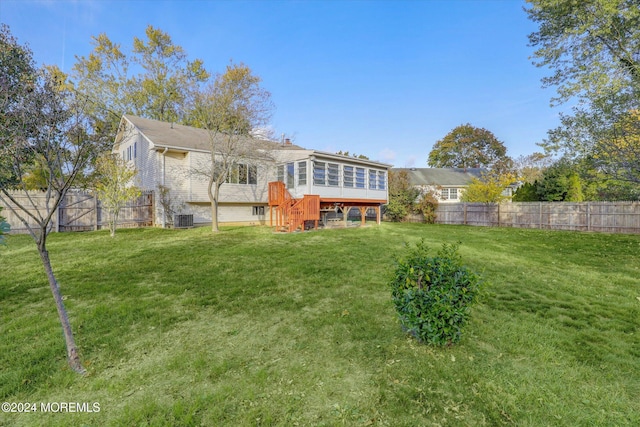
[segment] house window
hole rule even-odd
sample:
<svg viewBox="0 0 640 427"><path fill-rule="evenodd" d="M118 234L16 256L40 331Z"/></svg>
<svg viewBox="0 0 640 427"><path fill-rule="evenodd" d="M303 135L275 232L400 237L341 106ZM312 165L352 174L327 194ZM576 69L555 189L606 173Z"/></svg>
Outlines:
<svg viewBox="0 0 640 427"><path fill-rule="evenodd" d="M231 167L226 181L227 183L236 184L241 184L245 185L250 184L257 184L257 166L253 165L241 164L236 164L234 163Z"/></svg>
<svg viewBox="0 0 640 427"><path fill-rule="evenodd" d="M294 188L295 184L294 179L295 179L294 170L294 163L292 162L286 164L286 187L289 188Z"/></svg>
<svg viewBox="0 0 640 427"><path fill-rule="evenodd" d="M256 216L264 216L265 214L265 207L263 206L254 206L252 207L253 215Z"/></svg>
<svg viewBox="0 0 640 427"><path fill-rule="evenodd" d="M284 174L285 168L285 166L283 165L278 165L277 168L277 181L281 182L285 182Z"/></svg>
<svg viewBox="0 0 640 427"><path fill-rule="evenodd" d="M355 184L356 182L356 188L365 188L365 169L363 168L356 167L355 170L356 176L355 174L356 178Z"/></svg>
<svg viewBox="0 0 640 427"><path fill-rule="evenodd" d="M133 155L134 159L137 158L137 142L134 142L133 149L133 153L134 153Z"/></svg>
<svg viewBox="0 0 640 427"><path fill-rule="evenodd" d="M326 184L325 177L326 179L325 163L323 162L314 162L313 175L313 181L314 185L326 185Z"/></svg>
<svg viewBox="0 0 640 427"><path fill-rule="evenodd" d="M298 162L298 185L306 185L307 183L307 165L306 161L300 161L302 162Z"/></svg>
<svg viewBox="0 0 640 427"><path fill-rule="evenodd" d="M376 189L377 179L377 172L374 170L369 170L369 189Z"/></svg>
<svg viewBox="0 0 640 427"><path fill-rule="evenodd" d="M386 186L386 175L385 171L378 171L377 176L378 174L378 189L381 190L385 190Z"/></svg>
<svg viewBox="0 0 640 427"><path fill-rule="evenodd" d="M248 170L247 165L243 164L238 164L238 183L241 184L247 184L248 180Z"/></svg>
<svg viewBox="0 0 640 427"><path fill-rule="evenodd" d="M441 191L441 199L444 200L457 200L458 198L458 189L456 188L443 188Z"/></svg>
<svg viewBox="0 0 640 427"><path fill-rule="evenodd" d="M333 186L339 186L340 179L339 178L339 165L334 163L328 163L328 185Z"/></svg>
<svg viewBox="0 0 640 427"><path fill-rule="evenodd" d="M258 169L256 165L249 165L248 170L248 184L252 185L256 185L257 181Z"/></svg>
<svg viewBox="0 0 640 427"><path fill-rule="evenodd" d="M345 187L353 187L354 185L354 170L353 166L344 166L343 175L344 188Z"/></svg>

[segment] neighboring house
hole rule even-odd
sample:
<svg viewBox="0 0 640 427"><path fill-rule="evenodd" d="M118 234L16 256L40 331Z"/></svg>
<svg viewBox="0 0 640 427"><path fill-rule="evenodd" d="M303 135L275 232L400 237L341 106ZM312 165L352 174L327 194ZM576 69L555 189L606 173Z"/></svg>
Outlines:
<svg viewBox="0 0 640 427"><path fill-rule="evenodd" d="M248 225L267 224L267 220L288 221L289 210L284 209L284 202L288 206L308 196L316 196L320 217L314 217L314 221L325 220L328 212L348 212L351 207L359 207L364 219L366 210L375 209L379 218L380 206L388 202L387 182L390 165L302 148L290 143L257 140L252 141L260 152L269 154L267 160L257 155L255 160L242 160L235 167L228 181L220 187L218 218L220 224L239 224ZM156 224L163 226L172 223L158 196L160 187L166 189L174 213L185 216L193 215L193 225L204 225L212 223L206 179L191 172L200 165L210 164L209 133L203 129L126 115L122 118L120 130L112 150L135 166L138 171L136 184L142 189L156 191Z"/></svg>
<svg viewBox="0 0 640 427"><path fill-rule="evenodd" d="M446 203L459 202L465 189L471 182L473 178L479 178L484 169L480 168L398 168L392 170L395 172L405 171L408 173L409 183L414 186L420 189L422 193L429 191L433 191L436 195L441 203Z"/></svg>

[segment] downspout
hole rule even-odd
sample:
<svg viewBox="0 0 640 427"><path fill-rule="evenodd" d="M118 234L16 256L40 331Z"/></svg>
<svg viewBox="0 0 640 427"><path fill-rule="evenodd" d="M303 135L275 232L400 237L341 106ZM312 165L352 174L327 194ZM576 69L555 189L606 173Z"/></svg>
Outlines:
<svg viewBox="0 0 640 427"><path fill-rule="evenodd" d="M168 147L165 147L163 152L161 153L162 155L162 171L163 169L162 178L162 186L165 190L166 188L165 182L166 180L165 176L166 174L166 154L168 150ZM162 227L162 228L166 228L166 209L163 208Z"/></svg>

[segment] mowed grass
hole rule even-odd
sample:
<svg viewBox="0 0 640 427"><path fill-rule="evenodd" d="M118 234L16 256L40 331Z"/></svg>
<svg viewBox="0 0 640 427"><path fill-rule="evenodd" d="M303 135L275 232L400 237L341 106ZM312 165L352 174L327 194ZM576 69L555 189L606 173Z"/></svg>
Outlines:
<svg viewBox="0 0 640 427"><path fill-rule="evenodd" d="M34 245L27 236L9 237L7 247L0 247L0 402L98 402L99 413L0 413L0 425L237 426L501 426L638 426L640 417L640 236L433 225L384 223L380 226L279 235L266 228L227 228L215 236L206 229L176 230L120 230L114 240L105 232L55 234L50 237L50 253L88 375L82 377L67 369L63 339L54 304ZM445 243L462 242L460 252L465 263L485 277L484 294L473 312L461 343L444 349L420 345L402 333L392 305L388 284L396 256L422 238L435 252Z"/></svg>

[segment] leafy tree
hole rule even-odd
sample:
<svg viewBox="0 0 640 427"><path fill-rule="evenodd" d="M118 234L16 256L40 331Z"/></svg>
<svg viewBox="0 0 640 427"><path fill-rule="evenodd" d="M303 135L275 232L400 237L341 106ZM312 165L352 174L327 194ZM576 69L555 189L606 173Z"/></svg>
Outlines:
<svg viewBox="0 0 640 427"><path fill-rule="evenodd" d="M493 172L487 172L482 174L480 178L473 178L471 182L462 194L461 201L465 202L488 203L499 203L510 199L510 196L504 194L507 187L513 183L515 179L513 175L509 174L504 174Z"/></svg>
<svg viewBox="0 0 640 427"><path fill-rule="evenodd" d="M141 192L139 188L133 185L133 180L137 172L134 168L129 165L122 157L112 154L104 154L96 160L96 178L95 191L102 205L106 207L109 213L109 221L110 237L115 237L118 219L120 211L127 202L140 196Z"/></svg>
<svg viewBox="0 0 640 427"><path fill-rule="evenodd" d="M5 24L0 29L0 199L24 225L35 242L52 292L65 338L69 366L77 372L85 372L80 360L58 282L54 274L46 244L56 210L77 177L97 153L108 148L114 133L110 128L94 126L95 122L86 113L89 108L86 98L69 91L47 69L38 70L34 64L31 51L17 42ZM44 203L36 203L24 182L28 170L38 160L44 171Z"/></svg>
<svg viewBox="0 0 640 427"><path fill-rule="evenodd" d="M399 222L405 220L408 215L414 211L416 201L420 194L420 190L411 185L408 172L406 170L394 171L390 170L388 177L388 183L389 201L386 207L385 213L390 220L394 222Z"/></svg>
<svg viewBox="0 0 640 427"><path fill-rule="evenodd" d="M618 122L614 123L611 128L610 137L605 140L601 139L596 143L589 158L595 168L604 173L611 178L636 184L640 184L640 110L632 110L620 117Z"/></svg>
<svg viewBox="0 0 640 427"><path fill-rule="evenodd" d="M208 181L208 194L211 204L212 232L218 232L218 208L220 188L227 180L236 164L246 162L256 164L269 158L270 144L264 144L252 135L255 130L267 124L272 114L273 106L269 92L260 86L261 78L255 75L249 67L243 64L229 64L224 74L217 75L214 82L199 95L191 119L194 125L206 129L209 137L210 159L206 164L197 165L190 172Z"/></svg>
<svg viewBox="0 0 640 427"><path fill-rule="evenodd" d="M558 95L552 100L558 104L571 100L577 101L571 114L561 115L561 126L549 132L549 139L542 144L547 151L563 153L574 158L591 158L600 169L611 178L640 183L640 157L637 145L638 127L631 129L627 126L638 119L634 112L640 109L640 7L637 1L619 0L591 0L585 1L561 0L528 0L530 7L526 9L530 19L539 24L539 29L529 36L530 45L537 48L534 54L537 66L551 68L554 73L543 79L543 87L557 86Z"/></svg>
<svg viewBox="0 0 640 427"><path fill-rule="evenodd" d="M472 168L476 167L489 168L510 162L504 144L500 141L488 130L474 127L466 123L455 128L441 140L437 141L429 155L428 162L430 167L451 168Z"/></svg>
<svg viewBox="0 0 640 427"><path fill-rule="evenodd" d="M521 181L528 183L532 183L541 178L543 171L553 163L553 160L550 155L543 153L535 152L528 155L522 155L515 159L514 166L515 173Z"/></svg>
<svg viewBox="0 0 640 427"><path fill-rule="evenodd" d="M542 177L537 183L536 189L539 197L542 201L579 201L583 200L582 189L582 184L576 169L576 165L571 162L568 159L564 158L557 161L545 170Z"/></svg>
<svg viewBox="0 0 640 427"><path fill-rule="evenodd" d="M537 181L532 182L526 182L518 188L512 198L512 201L517 202L535 202L540 201L537 191Z"/></svg>
<svg viewBox="0 0 640 427"><path fill-rule="evenodd" d="M94 50L86 57L76 57L77 61L70 76L71 84L80 92L99 102L93 113L105 120L118 120L122 114L127 113L167 122L180 121L186 113L183 108L192 102L199 85L209 79L209 74L205 69L201 60L188 61L186 52L181 46L174 44L170 36L161 30L150 25L145 30L145 39L133 38L133 49L129 53L103 33L93 38ZM115 116L106 112L116 112Z"/></svg>
<svg viewBox="0 0 640 427"><path fill-rule="evenodd" d="M574 173L569 175L567 183L567 192L565 196L564 201L571 202L581 202L585 199L582 190L582 185L578 174Z"/></svg>

